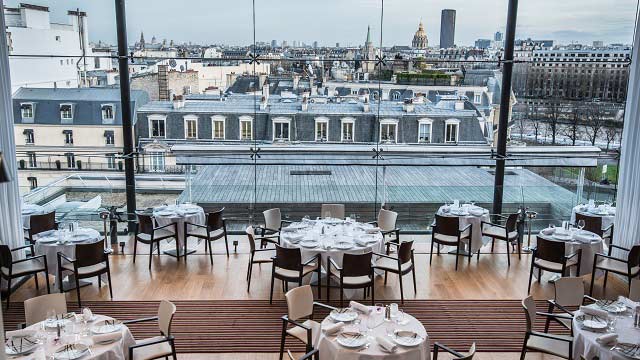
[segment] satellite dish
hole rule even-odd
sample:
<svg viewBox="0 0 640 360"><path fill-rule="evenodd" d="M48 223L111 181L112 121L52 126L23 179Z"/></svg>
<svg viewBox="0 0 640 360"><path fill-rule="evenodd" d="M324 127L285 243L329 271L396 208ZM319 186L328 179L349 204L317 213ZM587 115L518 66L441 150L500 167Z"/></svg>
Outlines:
<svg viewBox="0 0 640 360"><path fill-rule="evenodd" d="M169 64L172 68L176 67L177 63L176 63L175 59L170 59Z"/></svg>
<svg viewBox="0 0 640 360"><path fill-rule="evenodd" d="M180 65L180 71L183 72L184 72L185 68L184 70L184 65Z"/></svg>

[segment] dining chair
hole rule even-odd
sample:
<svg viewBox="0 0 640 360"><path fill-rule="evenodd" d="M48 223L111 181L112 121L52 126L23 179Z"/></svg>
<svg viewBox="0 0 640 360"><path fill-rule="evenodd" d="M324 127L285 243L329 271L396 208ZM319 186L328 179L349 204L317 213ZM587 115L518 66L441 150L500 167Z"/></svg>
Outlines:
<svg viewBox="0 0 640 360"><path fill-rule="evenodd" d="M279 208L274 208L263 211L264 221L265 219L265 225L258 228L261 230L260 237L279 237L281 228L286 224L290 224L292 222L287 220L283 220L281 212Z"/></svg>
<svg viewBox="0 0 640 360"><path fill-rule="evenodd" d="M24 277L33 275L36 287L39 290L39 286L37 274L44 271L47 288L47 293L50 293L50 287L47 260L45 255L41 255L33 256L33 251L27 258L16 260L13 259L13 252L28 248L32 248L32 245L25 245L12 249L7 245L0 245L0 278L7 279L6 296L6 310L10 305L10 296L12 292L12 288L11 284L13 279L19 279Z"/></svg>
<svg viewBox="0 0 640 360"><path fill-rule="evenodd" d="M329 217L331 218L344 219L345 217L345 205L343 204L323 204L321 205L321 209L320 216L323 218Z"/></svg>
<svg viewBox="0 0 640 360"><path fill-rule="evenodd" d="M492 239L491 251L494 252L495 240L501 240L506 242L507 246L507 254L508 264L510 267L510 246L515 242L517 247L518 257L521 260L521 254L520 237L518 232L517 223L519 215L518 213L514 213L507 216L497 214L496 216L504 221L504 225L496 223L481 221L482 236L488 237Z"/></svg>
<svg viewBox="0 0 640 360"><path fill-rule="evenodd" d="M469 224L462 229L460 229L460 225L459 218L454 216L443 216L436 214L434 223L432 226L432 234L430 256L430 265L432 264L433 252L433 248L435 244L438 244L437 249L437 254L440 255L440 245L451 246L456 247L456 254L455 269L457 272L459 256L468 256L470 261L473 255L470 250L468 255L461 253L460 250L462 243L461 241L467 239L469 250L472 249L472 224Z"/></svg>
<svg viewBox="0 0 640 360"><path fill-rule="evenodd" d="M26 235L25 239L30 246L31 255L35 254L34 247L36 242L35 235L44 232L58 229L58 225L55 220L55 211L51 211L51 212L43 214L35 215L30 215L30 227L26 231Z"/></svg>
<svg viewBox="0 0 640 360"><path fill-rule="evenodd" d="M576 212L575 217L576 224L573 225L577 227L577 223L581 220L583 220L585 224L583 230L589 231L594 233L602 237L606 245L610 247L612 242L614 223L603 229L603 222L601 216L592 216L587 214L581 213ZM611 255L610 251L607 255Z"/></svg>
<svg viewBox="0 0 640 360"><path fill-rule="evenodd" d="M351 254L347 253L343 254L342 266L340 266L330 257L327 258L327 302L329 302L330 296L330 287L332 279L336 279L339 283L340 295L340 306L343 307L344 289L364 289L364 298L367 298L367 289L371 289L371 305L375 303L374 281L375 279L374 268L372 265L372 252L368 252L363 254Z"/></svg>
<svg viewBox="0 0 640 360"><path fill-rule="evenodd" d="M67 307L66 298L63 293L54 293L52 294L48 294L28 299L24 301L25 323L26 326L30 326L47 319L48 312L53 311L57 314L67 314Z"/></svg>
<svg viewBox="0 0 640 360"><path fill-rule="evenodd" d="M546 312L553 314L557 308L561 313L569 316L569 318L546 318L545 331L547 333L551 321L554 320L570 331L572 326L571 322L575 312L572 308L576 309L585 304L586 300L593 302L597 300L585 294L585 288L583 280L581 277L561 277L554 282L554 299L547 300L548 304L548 311Z"/></svg>
<svg viewBox="0 0 640 360"><path fill-rule="evenodd" d="M638 279L632 279L631 282L629 294L629 298L633 301L640 302L640 278L636 278Z"/></svg>
<svg viewBox="0 0 640 360"><path fill-rule="evenodd" d="M530 293L534 269L538 268L538 282L541 282L542 270L559 274L564 277L572 266L576 266L576 274L580 275L580 268L582 252L580 248L574 253L566 255L566 243L562 241L547 240L541 237L538 237L536 246L532 248L531 262L528 286L528 293Z"/></svg>
<svg viewBox="0 0 640 360"><path fill-rule="evenodd" d="M459 360L472 360L476 352L476 344L474 341L466 354L461 353L454 350L449 347L442 344L435 342L433 350L433 360L438 360L438 355L440 350L444 351L454 356L454 359Z"/></svg>
<svg viewBox="0 0 640 360"><path fill-rule="evenodd" d="M279 245L275 244L276 255L271 259L273 260L270 293L270 304L272 303L274 284L275 279L283 280L284 290L288 292L288 282L297 282L298 286L302 286L302 282L304 277L316 271L319 280L321 276L321 263L320 253L303 262L300 248L286 248ZM319 299L321 296L321 282L318 280L317 289Z"/></svg>
<svg viewBox="0 0 640 360"><path fill-rule="evenodd" d="M394 243L389 243L398 248L396 258L390 255L375 253L378 258L375 260L374 269L383 270L385 273L384 284L387 285L387 280L388 272L390 272L398 275L401 294L401 303L404 303L404 296L402 276L411 272L412 272L413 279L414 293L416 293L416 282L414 256L413 241L404 241L398 245Z"/></svg>
<svg viewBox="0 0 640 360"><path fill-rule="evenodd" d="M188 237L196 237L205 241L205 253L209 252L210 262L213 266L213 259L212 242L220 239L224 239L225 243L227 257L229 257L229 251L226 224L226 219L222 216L225 209L224 207L217 211L208 213L206 216L206 225L198 224L185 221L184 226L185 241L184 242L184 248L185 260L187 253L187 242Z"/></svg>
<svg viewBox="0 0 640 360"><path fill-rule="evenodd" d="M629 291L631 287L631 280L640 274L640 245L635 245L629 249L617 245L611 244L609 249L614 248L627 252L627 259L622 259L609 255L595 253L589 294L592 295L597 270L604 270L603 295L605 292L609 272L623 276L627 278L629 285Z"/></svg>
<svg viewBox="0 0 640 360"><path fill-rule="evenodd" d="M320 354L318 349L315 349L305 354L301 357L297 359L298 360L318 360L320 359L319 354ZM290 351L288 351L288 355L290 359L290 360L297 360L293 355Z"/></svg>
<svg viewBox="0 0 640 360"><path fill-rule="evenodd" d="M256 237L254 226L248 226L245 231L250 247L250 256L248 264L246 279L247 277L247 291L251 290L250 289L253 265L256 264L260 265L264 263L271 263L273 262L272 258L275 247L256 249L256 241L271 243L275 245L278 244L277 239L265 237Z"/></svg>
<svg viewBox="0 0 640 360"><path fill-rule="evenodd" d="M128 325L138 323L153 321L157 321L160 334L161 335L136 341L135 345L130 346L128 350L129 354L128 360L146 360L171 357L176 360L177 356L175 348L174 338L171 334L171 326L176 310L176 306L172 303L166 300L162 300L159 305L158 311L158 315L154 317L144 318L133 320L123 321L123 324Z"/></svg>
<svg viewBox="0 0 640 360"><path fill-rule="evenodd" d="M376 221L369 222L369 223L381 229L381 233L387 244L387 255L389 252L389 242L399 243L400 229L396 228L398 213L393 211L392 211L381 208L378 213ZM387 237L389 239L387 242Z"/></svg>
<svg viewBox="0 0 640 360"><path fill-rule="evenodd" d="M527 352L531 350L557 356L566 359L572 359L573 335L561 335L544 332L535 331L534 328L537 316L552 317L566 317L562 315L537 312L535 302L532 296L529 296L522 301L522 306L524 310L526 319L526 331L520 359L524 360Z"/></svg>
<svg viewBox="0 0 640 360"><path fill-rule="evenodd" d="M84 244L77 244L75 247L75 259L70 257L61 252L57 252L59 284L59 292L64 293L62 278L63 280L65 273L73 273L75 280L78 306L82 307L80 295L80 285L79 280L88 278L97 277L98 281L98 288L101 288L101 276L106 273L107 277L111 300L113 298L109 259L110 251L105 250L103 240L94 243Z"/></svg>
<svg viewBox="0 0 640 360"><path fill-rule="evenodd" d="M334 310L336 308L314 301L313 293L310 285L304 285L288 291L285 296L287 304L287 315L282 316L282 327L280 349L280 358L282 360L287 336L291 336L305 344L306 352L310 352L316 347L321 327L320 323L314 320L314 312L317 306L329 310Z"/></svg>
<svg viewBox="0 0 640 360"><path fill-rule="evenodd" d="M172 222L172 223L162 226L155 226L155 220L152 215L147 214L140 212L136 212L137 220L138 220L135 232L134 241L133 263L135 263L138 241L149 246L149 270L151 270L151 266L153 253L153 246L156 245L157 249L157 254L160 255L160 241L173 238L176 243L177 257L178 261L180 255L179 242L177 237L178 232L177 223Z"/></svg>

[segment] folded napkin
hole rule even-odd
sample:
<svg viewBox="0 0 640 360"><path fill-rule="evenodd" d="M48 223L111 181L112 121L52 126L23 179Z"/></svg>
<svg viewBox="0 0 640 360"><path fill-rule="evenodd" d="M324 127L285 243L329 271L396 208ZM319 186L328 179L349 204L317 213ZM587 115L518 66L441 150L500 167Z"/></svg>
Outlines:
<svg viewBox="0 0 640 360"><path fill-rule="evenodd" d="M88 308L85 308L82 310L82 314L85 321L90 321L93 317L92 311Z"/></svg>
<svg viewBox="0 0 640 360"><path fill-rule="evenodd" d="M376 227L372 228L368 228L364 231L369 234L373 234L381 231L382 229L379 227Z"/></svg>
<svg viewBox="0 0 640 360"><path fill-rule="evenodd" d="M640 306L640 302L636 302L628 298L623 296L619 296L618 299L619 302L632 309L634 309L638 306Z"/></svg>
<svg viewBox="0 0 640 360"><path fill-rule="evenodd" d="M607 319L608 317L608 313L604 310L599 309L589 306L580 306L579 310L583 313L589 315L596 316L603 319Z"/></svg>
<svg viewBox="0 0 640 360"><path fill-rule="evenodd" d="M574 233L573 238L575 240L584 243L590 243L592 240L596 240L597 238L598 237L594 237L591 233Z"/></svg>
<svg viewBox="0 0 640 360"><path fill-rule="evenodd" d="M339 323L332 324L323 328L323 332L327 335L332 335L338 332L343 328L345 324L342 322L337 322Z"/></svg>
<svg viewBox="0 0 640 360"><path fill-rule="evenodd" d="M555 232L555 228L546 228L542 230L541 233L545 235L551 235Z"/></svg>
<svg viewBox="0 0 640 360"><path fill-rule="evenodd" d="M597 342L603 345L611 344L617 341L618 337L619 336L615 333L608 333L610 334L605 334L598 337L596 339Z"/></svg>
<svg viewBox="0 0 640 360"><path fill-rule="evenodd" d="M36 330L24 329L19 329L21 330L7 331L6 334L6 338L8 339L14 337L20 337L35 336L37 332Z"/></svg>
<svg viewBox="0 0 640 360"><path fill-rule="evenodd" d="M354 301L350 301L350 307L355 310L364 314L368 314L370 313L372 309L358 302Z"/></svg>
<svg viewBox="0 0 640 360"><path fill-rule="evenodd" d="M470 209L469 212L472 215L476 216L480 216L484 214L484 210L479 208L477 209Z"/></svg>
<svg viewBox="0 0 640 360"><path fill-rule="evenodd" d="M110 342L118 340L122 338L122 333L121 331L117 331L111 333L95 335L93 336L92 337L93 342L97 344L99 343L103 343Z"/></svg>
<svg viewBox="0 0 640 360"><path fill-rule="evenodd" d="M393 352L397 349L397 345L391 341L387 338L382 336L376 336L376 341L380 347L389 352Z"/></svg>

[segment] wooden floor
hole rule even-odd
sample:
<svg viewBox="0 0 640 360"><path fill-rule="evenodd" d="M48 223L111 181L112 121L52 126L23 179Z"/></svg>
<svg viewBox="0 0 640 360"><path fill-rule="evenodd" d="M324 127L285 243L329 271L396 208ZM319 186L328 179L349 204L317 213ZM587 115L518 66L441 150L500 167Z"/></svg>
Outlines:
<svg viewBox="0 0 640 360"><path fill-rule="evenodd" d="M255 266L252 279L251 290L247 291L245 278L248 259L248 245L245 236L230 236L231 255L227 258L222 240L214 245L214 265L210 266L209 257L204 254L204 244L200 244L197 253L189 256L186 262L166 255L152 257L152 271L148 270L148 247L141 244L135 265L133 261L132 246L126 245L124 253L111 255L114 300L144 300L179 299L183 300L224 299L268 299L271 265ZM521 299L527 296L527 285L530 263L530 255L524 253L519 261L517 255L511 255L511 267L507 266L506 248L503 243L496 244L496 252L492 254L488 245L484 247L478 261L475 256L468 265L466 258L461 258L459 270L454 272L454 256L444 253L439 256L434 255L433 264L429 266L428 244L421 238L422 242L416 244L416 257L417 293L413 291L409 275L405 275L405 299ZM396 275L389 274L388 286L384 286L382 277L377 277L376 298L382 301L400 299L399 288ZM623 281L611 276L604 297L601 290L601 279L596 282L594 297L614 298L621 294L627 295L627 287ZM272 354L237 354L209 356L184 354L181 359L276 359ZM81 289L82 300L109 300L109 290L104 284L99 290L95 280L92 285ZM32 279L12 294L12 301L21 301L47 292L42 285L38 292ZM535 282L532 287L532 295L537 299L553 298L553 284L548 282L549 275L544 273L542 283ZM519 354L483 354L477 358L489 360L516 359ZM281 283L276 283L274 298L284 299ZM240 245L235 253L231 245L232 240L238 240ZM527 359L548 359L532 353ZM69 301L75 301L75 292L66 294ZM335 289L331 295L335 300L339 294ZM584 276L586 288L591 276ZM361 297L362 292L357 292L356 298ZM323 298L327 295L323 288Z"/></svg>

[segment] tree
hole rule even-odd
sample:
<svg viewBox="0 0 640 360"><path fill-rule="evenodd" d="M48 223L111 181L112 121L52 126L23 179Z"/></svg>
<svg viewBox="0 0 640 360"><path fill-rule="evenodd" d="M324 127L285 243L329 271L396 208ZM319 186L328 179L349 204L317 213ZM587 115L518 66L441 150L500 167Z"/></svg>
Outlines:
<svg viewBox="0 0 640 360"><path fill-rule="evenodd" d="M570 116L569 116L565 126L564 125L562 134L568 138L572 141L572 145L575 146L579 135L579 128L581 112L577 106L573 106Z"/></svg>
<svg viewBox="0 0 640 360"><path fill-rule="evenodd" d="M586 135L592 146L594 146L600 134L601 130L605 127L606 121L604 115L604 107L601 103L597 102L594 102L587 104L586 109L588 115L584 127Z"/></svg>
<svg viewBox="0 0 640 360"><path fill-rule="evenodd" d="M556 98L549 100L545 118L546 125L551 137L551 144L554 145L556 144L556 136L557 138L559 124L560 124L565 111L565 104Z"/></svg>
<svg viewBox="0 0 640 360"><path fill-rule="evenodd" d="M619 138L620 133L620 129L614 125L613 126L609 126L604 129L604 133L606 142L606 151L609 151L611 143L615 142L616 138Z"/></svg>

